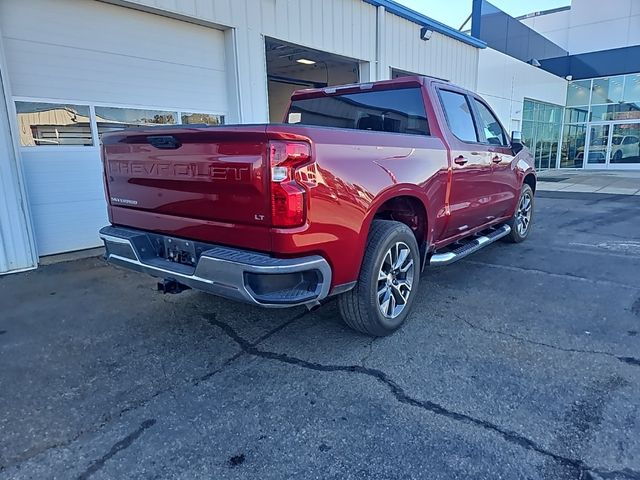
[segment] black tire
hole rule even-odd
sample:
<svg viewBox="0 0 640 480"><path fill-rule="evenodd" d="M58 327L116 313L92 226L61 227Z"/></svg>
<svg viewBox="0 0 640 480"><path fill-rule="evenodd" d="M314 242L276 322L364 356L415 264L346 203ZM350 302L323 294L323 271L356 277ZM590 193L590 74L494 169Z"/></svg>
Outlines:
<svg viewBox="0 0 640 480"><path fill-rule="evenodd" d="M418 245L411 229L403 223L386 220L373 220L358 280L355 287L338 298L340 314L347 325L358 331L371 336L383 336L391 334L403 324L409 314L418 289L420 273L420 255ZM391 318L382 313L383 305L385 302L392 314L400 306L397 299L404 299L403 290L407 300L398 315ZM399 253L396 258L403 256L408 251L403 264L394 270L392 247ZM407 282L409 271L403 273L402 268L410 263L411 259L413 268L411 281ZM385 265L392 270L386 280L379 280L381 272ZM393 301L386 295L393 295ZM407 283L411 284L408 290ZM386 291L379 293L381 289Z"/></svg>
<svg viewBox="0 0 640 480"><path fill-rule="evenodd" d="M613 160L616 162L620 162L623 158L623 155L621 150L617 150L613 156Z"/></svg>
<svg viewBox="0 0 640 480"><path fill-rule="evenodd" d="M503 238L510 243L519 243L525 240L529 235L531 231L533 223L535 207L535 200L533 191L528 184L523 184L517 206L513 216L508 223L511 228L510 234ZM530 204L530 211L526 228L525 227L524 232L520 226L522 211L523 199L529 198Z"/></svg>

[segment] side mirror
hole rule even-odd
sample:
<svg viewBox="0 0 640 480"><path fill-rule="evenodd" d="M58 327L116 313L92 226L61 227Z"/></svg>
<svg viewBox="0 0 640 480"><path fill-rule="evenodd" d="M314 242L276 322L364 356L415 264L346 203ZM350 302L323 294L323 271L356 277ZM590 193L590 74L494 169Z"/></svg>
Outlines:
<svg viewBox="0 0 640 480"><path fill-rule="evenodd" d="M522 142L522 135L521 131L517 131L513 130L511 134L511 145L514 156L515 155L521 151L524 147L524 145Z"/></svg>

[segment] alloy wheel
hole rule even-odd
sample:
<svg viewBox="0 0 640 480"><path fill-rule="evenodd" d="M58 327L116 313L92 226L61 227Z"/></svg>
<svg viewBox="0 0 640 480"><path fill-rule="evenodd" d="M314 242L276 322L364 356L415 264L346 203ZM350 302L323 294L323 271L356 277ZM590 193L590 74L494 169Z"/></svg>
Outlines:
<svg viewBox="0 0 640 480"><path fill-rule="evenodd" d="M386 318L394 319L401 314L407 304L412 288L415 270L415 267L410 248L405 242L397 242L389 248L384 257L378 273L377 290L378 305L381 312Z"/></svg>
<svg viewBox="0 0 640 480"><path fill-rule="evenodd" d="M532 208L532 199L531 194L528 190L522 196L520 200L518 208L517 215L516 227L519 235L523 238L527 233L531 222Z"/></svg>

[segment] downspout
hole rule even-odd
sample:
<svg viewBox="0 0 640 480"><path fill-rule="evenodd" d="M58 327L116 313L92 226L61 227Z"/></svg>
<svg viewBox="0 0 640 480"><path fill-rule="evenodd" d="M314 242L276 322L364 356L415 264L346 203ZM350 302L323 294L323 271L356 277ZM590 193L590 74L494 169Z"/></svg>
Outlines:
<svg viewBox="0 0 640 480"><path fill-rule="evenodd" d="M386 10L384 6L378 6L376 13L376 42L375 61L376 65L375 74L375 80L382 80L387 79L388 74L384 73L385 65L383 53L385 33L385 22Z"/></svg>

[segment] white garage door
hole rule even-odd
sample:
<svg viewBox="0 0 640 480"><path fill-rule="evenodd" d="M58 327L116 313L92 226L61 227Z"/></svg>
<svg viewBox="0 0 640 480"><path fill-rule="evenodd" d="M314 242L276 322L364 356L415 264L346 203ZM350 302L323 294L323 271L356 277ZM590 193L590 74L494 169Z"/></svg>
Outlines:
<svg viewBox="0 0 640 480"><path fill-rule="evenodd" d="M96 231L107 222L99 150L99 136L102 132L128 125L150 124L220 122L227 111L227 94L225 71L224 35L222 31L95 1L78 0L0 0L0 22L10 83L16 106L22 158L39 254L44 255L92 247L100 244Z"/></svg>

